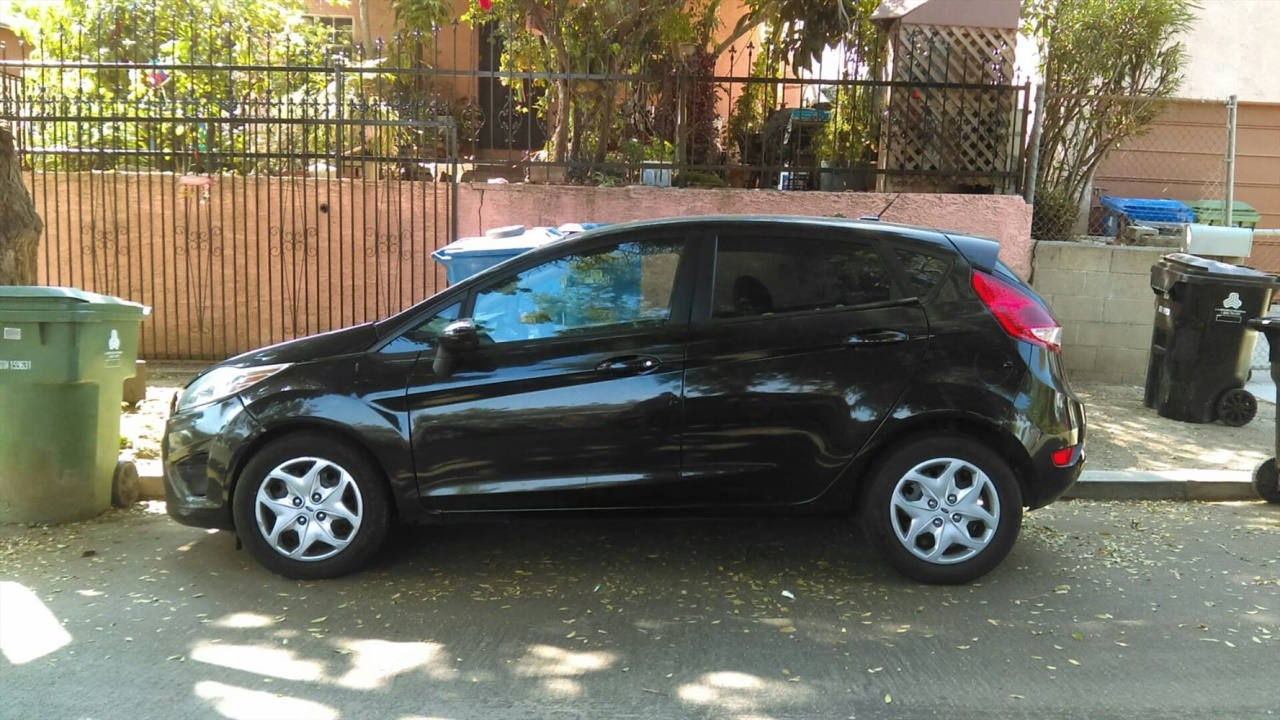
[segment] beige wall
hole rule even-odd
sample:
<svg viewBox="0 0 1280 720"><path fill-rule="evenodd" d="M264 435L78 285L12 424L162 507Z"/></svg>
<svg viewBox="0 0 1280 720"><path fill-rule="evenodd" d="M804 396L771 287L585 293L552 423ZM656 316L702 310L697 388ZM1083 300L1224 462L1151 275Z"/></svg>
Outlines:
<svg viewBox="0 0 1280 720"><path fill-rule="evenodd" d="M1241 102L1280 103L1280 25L1280 3L1275 0L1199 0L1195 25L1183 39L1188 56L1185 79L1178 93L1184 97L1200 99L1225 99L1234 93Z"/></svg>
<svg viewBox="0 0 1280 720"><path fill-rule="evenodd" d="M859 193L787 192L769 190L695 189L682 190L638 187L612 188L516 184L498 185L463 183L458 200L460 236L477 235L484 229L509 225L557 225L568 222L616 222L661 217L712 214L770 214L857 217L879 213L893 199L893 205L883 218L886 222L914 224L994 238L1001 242L1001 258L1025 277L1031 269L1030 207L1017 196L925 194L890 194Z"/></svg>

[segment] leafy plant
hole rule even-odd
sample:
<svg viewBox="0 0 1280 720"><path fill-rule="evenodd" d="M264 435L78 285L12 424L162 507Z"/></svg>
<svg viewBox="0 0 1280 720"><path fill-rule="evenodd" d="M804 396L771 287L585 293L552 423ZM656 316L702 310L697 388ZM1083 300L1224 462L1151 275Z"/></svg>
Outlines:
<svg viewBox="0 0 1280 720"><path fill-rule="evenodd" d="M1037 199L1055 198L1050 202L1077 205L1087 193L1095 170L1111 150L1127 139L1141 135L1166 106L1164 100L1173 96L1181 82L1186 50L1177 38L1191 27L1196 6L1192 0L1024 0L1023 13L1026 32L1036 39L1046 91L1043 112Z"/></svg>

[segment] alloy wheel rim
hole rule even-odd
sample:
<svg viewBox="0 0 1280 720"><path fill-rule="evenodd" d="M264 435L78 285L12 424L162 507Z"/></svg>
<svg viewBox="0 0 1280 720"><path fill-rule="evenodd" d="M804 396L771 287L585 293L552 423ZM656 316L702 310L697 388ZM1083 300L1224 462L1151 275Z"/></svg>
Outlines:
<svg viewBox="0 0 1280 720"><path fill-rule="evenodd" d="M333 557L346 549L356 538L363 516L363 499L358 486L349 472L335 462L315 457L302 457L285 461L271 471L261 483L255 498L254 513L260 535L275 552L289 559L304 562L317 562Z"/></svg>
<svg viewBox="0 0 1280 720"><path fill-rule="evenodd" d="M903 475L894 487L890 503L890 520L896 538L909 553L930 564L949 565L968 561L989 547L999 526L1000 504L998 492L993 482L981 469L966 461L954 458L934 458L918 464Z"/></svg>

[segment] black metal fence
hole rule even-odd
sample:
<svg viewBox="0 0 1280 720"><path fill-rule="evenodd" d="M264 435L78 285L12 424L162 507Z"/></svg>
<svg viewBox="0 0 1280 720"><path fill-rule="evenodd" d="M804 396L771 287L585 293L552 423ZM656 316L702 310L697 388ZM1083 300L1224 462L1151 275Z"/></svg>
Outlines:
<svg viewBox="0 0 1280 720"><path fill-rule="evenodd" d="M1014 193L1021 192L1030 88L974 79L942 83L854 79L850 65L795 78L762 72L753 47L733 48L721 59L701 55L648 65L629 73L523 73L502 69L500 37L456 23L429 37L414 34L369 48L325 46L304 50L287 43L247 49L216 34L188 40L181 56L103 50L100 36L65 31L17 54L24 60L0 61L0 119L14 125L33 194L48 228L42 252L42 280L124 296L157 308L144 331L142 355L152 358L218 358L276 341L376 318L406 306L445 285L429 254L456 238L459 181L559 182L603 186L632 184L746 188Z"/></svg>

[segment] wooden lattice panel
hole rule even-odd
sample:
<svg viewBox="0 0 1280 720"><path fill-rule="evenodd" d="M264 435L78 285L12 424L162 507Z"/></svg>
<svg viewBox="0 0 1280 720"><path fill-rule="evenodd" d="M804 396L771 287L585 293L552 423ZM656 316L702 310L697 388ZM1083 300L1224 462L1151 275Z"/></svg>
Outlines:
<svg viewBox="0 0 1280 720"><path fill-rule="evenodd" d="M910 85L891 88L881 144L885 169L930 174L910 176L887 175L886 190L939 191L986 188L999 192L1012 192L1013 180L998 175L1014 171L1018 154L1018 88L1009 85L1016 41L1014 30L924 25L901 25L895 37L891 80ZM985 86L980 88L932 87L938 84Z"/></svg>

